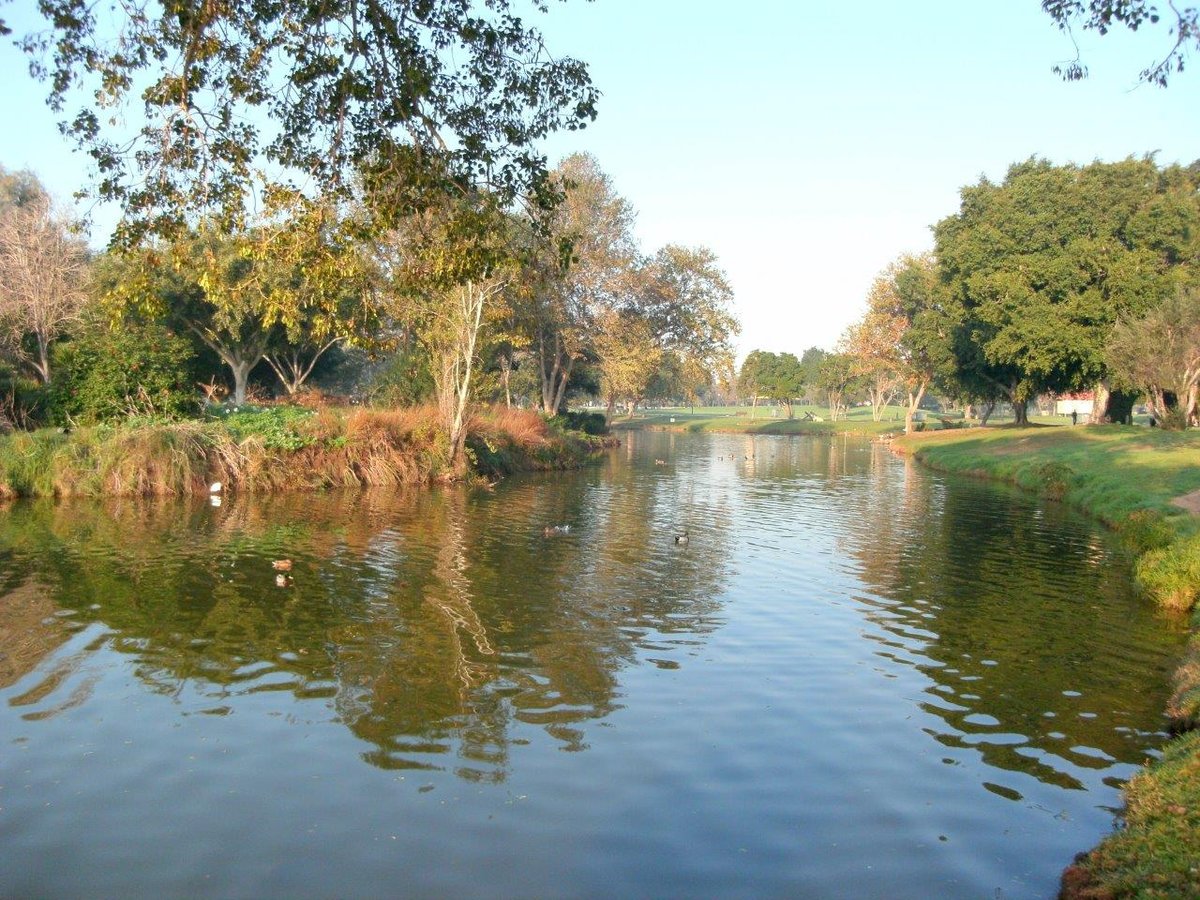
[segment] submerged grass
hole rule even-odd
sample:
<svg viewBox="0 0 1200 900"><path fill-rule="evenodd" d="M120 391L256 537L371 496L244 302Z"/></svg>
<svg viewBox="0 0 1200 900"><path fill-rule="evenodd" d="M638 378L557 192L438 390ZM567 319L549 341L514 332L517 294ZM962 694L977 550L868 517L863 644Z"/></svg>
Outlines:
<svg viewBox="0 0 1200 900"><path fill-rule="evenodd" d="M426 483L447 474L449 450L433 406L398 409L325 408L317 412L294 409L224 414L202 421L80 428L68 433L53 429L0 436L0 498L33 497L184 495L205 492L214 480L233 490L251 492ZM522 470L579 466L599 450L604 441L551 428L535 413L481 411L471 423L468 447L484 447L489 453L474 452L479 474L492 475Z"/></svg>
<svg viewBox="0 0 1200 900"><path fill-rule="evenodd" d="M1174 693L1166 709L1174 730L1184 735L1169 743L1164 758L1135 777L1126 788L1125 826L1063 872L1062 898L1170 897L1200 896L1200 734L1193 731L1200 722L1200 557L1200 509L1196 509L1195 492L1200 491L1200 432L1168 432L1138 427L1104 426L1079 428L1027 429L1000 428L925 434L902 438L896 445L935 469L1006 481L1079 508L1095 516L1117 531L1137 556L1133 573L1139 588L1161 606L1181 612L1194 610L1192 635L1184 658L1174 676Z"/></svg>

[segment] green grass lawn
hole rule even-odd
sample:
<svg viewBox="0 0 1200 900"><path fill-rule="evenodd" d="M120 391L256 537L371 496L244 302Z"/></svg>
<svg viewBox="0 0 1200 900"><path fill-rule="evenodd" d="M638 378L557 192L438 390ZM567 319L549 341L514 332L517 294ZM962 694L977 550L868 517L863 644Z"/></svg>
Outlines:
<svg viewBox="0 0 1200 900"><path fill-rule="evenodd" d="M857 407L850 410L845 418L836 422L830 421L827 407L796 405L793 419L788 420L785 409L767 406L751 407L679 407L645 410L639 409L631 419L618 413L612 424L615 429L637 429L641 428L694 431L771 434L825 434L835 432L874 434L903 430L904 410L898 407L887 407L882 421L874 422L869 408ZM803 419L806 411L821 421Z"/></svg>
<svg viewBox="0 0 1200 900"><path fill-rule="evenodd" d="M872 435L903 431L906 410L899 406L887 406L880 422L873 421L870 407L853 407L838 422L831 421L827 407L811 405L794 406L794 418L788 420L785 408L765 405L755 408L746 406L674 407L655 409L638 409L631 419L620 413L614 418L612 426L617 429L654 429L757 434L801 434L856 433ZM926 429L943 429L943 420L956 424L962 421L961 412L933 413L926 411L924 421ZM1030 416L1033 424L1061 426L1071 424L1068 416ZM1011 417L992 417L988 424L1003 424L1011 421ZM806 412L814 417L811 421L804 418Z"/></svg>
<svg viewBox="0 0 1200 900"><path fill-rule="evenodd" d="M1149 509L1166 518L1183 518L1184 513L1171 500L1200 488L1200 431L1171 432L1137 426L1076 427L1015 429L1010 427L927 432L900 439L900 446L915 453L918 459L939 469L993 478L1066 499L1113 527L1121 527L1130 516Z"/></svg>

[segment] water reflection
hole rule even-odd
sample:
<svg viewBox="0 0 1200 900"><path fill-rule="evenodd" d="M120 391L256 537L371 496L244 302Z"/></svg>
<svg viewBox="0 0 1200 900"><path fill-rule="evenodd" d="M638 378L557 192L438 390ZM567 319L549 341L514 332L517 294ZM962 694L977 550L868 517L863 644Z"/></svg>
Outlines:
<svg viewBox="0 0 1200 900"><path fill-rule="evenodd" d="M424 492L234 498L215 508L204 503L24 504L0 518L0 544L7 546L4 641L5 683L13 683L80 628L94 628L100 637L62 661L18 704L44 700L94 653L109 649L136 657L136 674L153 691L176 697L188 682L200 685L210 713L228 712L233 697L285 690L302 700L327 699L341 723L373 746L362 758L384 769L454 768L463 779L495 781L505 778L512 721L537 724L569 751L586 747L585 724L618 709L617 671L644 650L659 652L679 633L691 644L715 626L723 567L719 529L706 544L703 562L676 551L655 525L672 516L662 505L677 502L674 490L621 490L620 480L636 477L626 470L615 488L584 478L562 481L535 479L501 487L496 495L462 489ZM283 557L294 562L287 582L278 584L270 561ZM570 523L569 534L547 539L545 523Z"/></svg>
<svg viewBox="0 0 1200 900"><path fill-rule="evenodd" d="M993 486L935 477L857 439L635 434L599 469L510 480L492 492L461 489L251 498L231 496L222 503L23 503L0 512L0 761L2 895L373 896L384 882L426 896L713 895L839 896L849 883L862 896L1049 896L1065 861L1111 827L1116 783L1156 750L1168 670L1182 640L1131 595L1124 561L1099 529L1061 509ZM272 560L293 561L281 587Z"/></svg>
<svg viewBox="0 0 1200 900"><path fill-rule="evenodd" d="M1159 649L1173 623L1153 614L1134 596L1124 573L1128 564L1119 551L1062 506L978 482L957 481L952 489L910 463L883 459L874 471L901 465L904 473L856 507L860 519L842 533L841 544L869 592L857 596L872 627L863 636L879 645L877 654L894 665L911 666L929 679L920 708L943 722L926 732L950 751L945 761L955 765L966 754L977 754L993 769L1024 773L1066 789L1084 789L1083 769L1109 769L1114 763L1141 764L1161 739L1161 693L1173 660ZM991 784L997 794L1020 800L1019 791Z"/></svg>

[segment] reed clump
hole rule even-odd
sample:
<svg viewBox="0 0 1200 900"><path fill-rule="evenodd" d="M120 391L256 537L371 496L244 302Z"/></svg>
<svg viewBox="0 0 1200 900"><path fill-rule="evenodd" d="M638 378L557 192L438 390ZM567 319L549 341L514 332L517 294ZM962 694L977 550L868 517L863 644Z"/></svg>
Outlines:
<svg viewBox="0 0 1200 900"><path fill-rule="evenodd" d="M251 492L420 484L444 477L449 470L449 445L433 405L390 409L356 407L307 409L295 406L220 412L203 421L147 422L11 433L0 437L0 498L98 496L167 496L205 493L212 482L220 482L228 490ZM604 441L551 426L534 411L481 410L469 423L468 457L477 473L490 476L525 470L575 467L593 457Z"/></svg>

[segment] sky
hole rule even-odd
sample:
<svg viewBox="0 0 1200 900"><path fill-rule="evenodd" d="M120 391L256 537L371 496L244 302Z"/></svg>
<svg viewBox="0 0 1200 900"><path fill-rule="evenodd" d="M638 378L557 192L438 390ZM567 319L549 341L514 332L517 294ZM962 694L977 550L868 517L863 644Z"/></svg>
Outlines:
<svg viewBox="0 0 1200 900"><path fill-rule="evenodd" d="M1160 164L1200 159L1200 72L1191 67L1164 89L1138 84L1137 73L1170 49L1166 31L1075 35L1090 78L1065 84L1050 69L1075 57L1075 46L1041 10L1038 0L857 0L763 0L737 5L706 0L551 0L549 14L533 17L554 54L585 60L602 95L597 121L583 131L554 135L542 148L552 164L573 151L589 151L638 212L636 232L647 254L668 243L708 246L729 275L742 330L736 341L739 358L754 349L800 353L809 346L832 348L845 328L862 314L871 280L896 256L932 247L931 226L957 210L959 189L984 177L1001 181L1009 165L1036 155L1056 163L1108 161L1154 153ZM10 169L31 168L56 195L66 199L85 181L86 166L58 134L41 86L30 79L21 52L5 43L0 53L0 163ZM18 33L30 22L31 0L4 6L4 16ZM93 243L102 243L114 213L98 210Z"/></svg>

